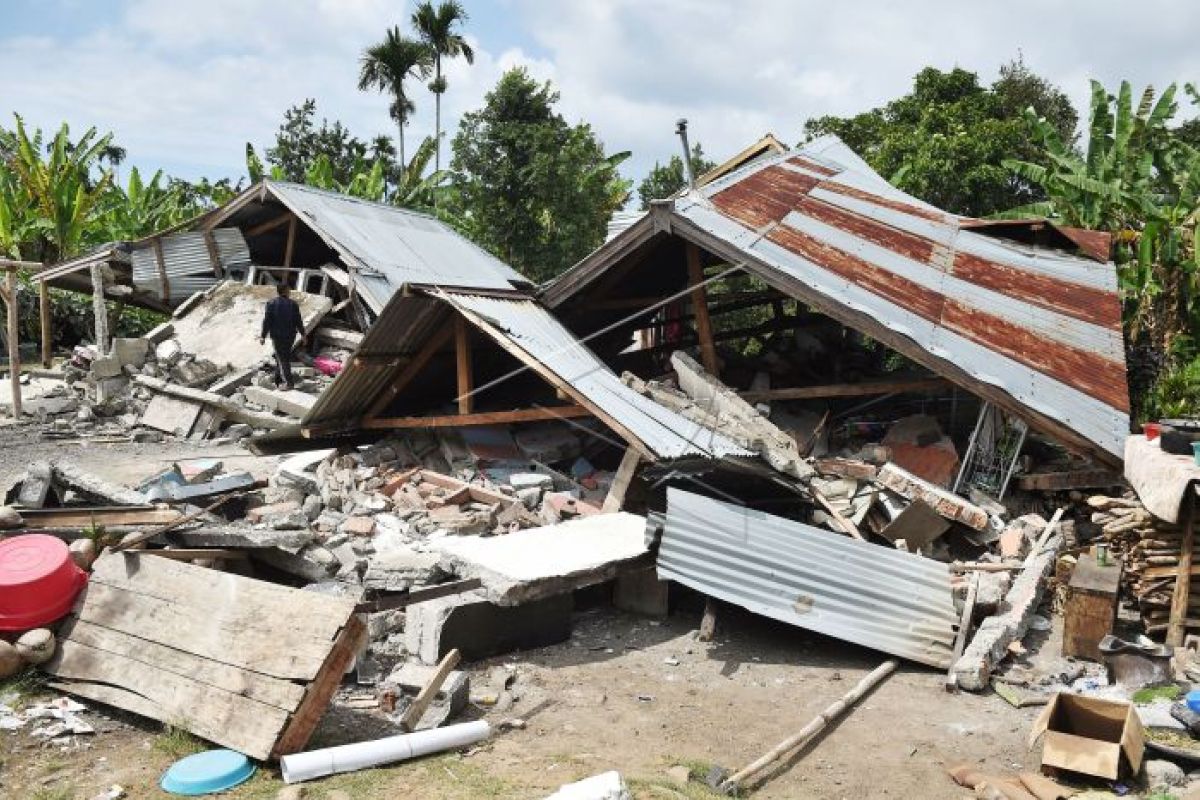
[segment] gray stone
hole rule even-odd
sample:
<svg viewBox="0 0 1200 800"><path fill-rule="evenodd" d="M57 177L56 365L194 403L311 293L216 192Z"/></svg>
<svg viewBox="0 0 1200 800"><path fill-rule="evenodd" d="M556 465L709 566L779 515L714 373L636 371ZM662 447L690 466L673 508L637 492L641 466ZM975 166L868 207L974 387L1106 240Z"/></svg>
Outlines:
<svg viewBox="0 0 1200 800"><path fill-rule="evenodd" d="M654 566L645 569L624 573L618 576L615 582L613 597L613 603L616 608L629 612L656 617L666 617L668 613L668 582L659 580Z"/></svg>
<svg viewBox="0 0 1200 800"><path fill-rule="evenodd" d="M302 510L308 520L314 521L322 514L322 504L319 495L309 495L304 500L302 506Z"/></svg>
<svg viewBox="0 0 1200 800"><path fill-rule="evenodd" d="M250 437L253 433L253 429L249 424L243 423L235 423L225 428L224 435L232 441L238 441Z"/></svg>
<svg viewBox="0 0 1200 800"><path fill-rule="evenodd" d="M518 493L523 489L529 489L534 488L542 490L549 490L553 488L553 480L551 476L539 473L516 473L511 475L508 481L509 485Z"/></svg>
<svg viewBox="0 0 1200 800"><path fill-rule="evenodd" d="M1000 605L1011 586L1012 576L1010 572L979 572L976 605L976 614L994 614L1000 609Z"/></svg>
<svg viewBox="0 0 1200 800"><path fill-rule="evenodd" d="M36 509L44 507L48 496L53 484L53 472L51 464L45 461L33 462L28 466L16 500L16 505L25 508Z"/></svg>
<svg viewBox="0 0 1200 800"><path fill-rule="evenodd" d="M174 327L172 323L168 321L160 324L148 332L144 338L153 345L157 346L174 335Z"/></svg>
<svg viewBox="0 0 1200 800"><path fill-rule="evenodd" d="M435 553L423 553L407 548L396 548L377 554L369 560L363 583L369 587L387 591L403 591L415 584L434 584L444 573L440 566L440 556Z"/></svg>
<svg viewBox="0 0 1200 800"><path fill-rule="evenodd" d="M446 677L433 699L432 703L415 726L414 730L425 730L440 726L459 713L466 707L470 694L470 685L469 674L463 670L453 670ZM394 686L405 695L414 696L420 692L436 672L437 666L419 664L414 662L405 662L395 668L385 680L385 684Z"/></svg>
<svg viewBox="0 0 1200 800"><path fill-rule="evenodd" d="M541 499L542 491L542 487L533 487L529 488L516 490L515 495L528 510L532 511L536 509Z"/></svg>
<svg viewBox="0 0 1200 800"><path fill-rule="evenodd" d="M119 364L123 366L131 366L139 371L145 364L149 351L149 343L146 339L136 338L113 338L111 345L111 351L112 357L116 358Z"/></svg>
<svg viewBox="0 0 1200 800"><path fill-rule="evenodd" d="M1181 768L1172 762L1159 759L1154 759L1143 762L1143 768L1146 784L1151 790L1165 789L1182 785L1187 782L1187 776Z"/></svg>
<svg viewBox="0 0 1200 800"><path fill-rule="evenodd" d="M0 506L0 530L6 529L17 528L23 526L23 520L20 514L13 508L9 506Z"/></svg>
<svg viewBox="0 0 1200 800"><path fill-rule="evenodd" d="M148 429L141 429L131 433L131 438L133 442L144 443L154 443L161 442L164 438L162 432Z"/></svg>
<svg viewBox="0 0 1200 800"><path fill-rule="evenodd" d="M127 393L129 385L129 378L122 373L117 376L97 380L95 386L95 398L98 403L105 403L115 399L120 399Z"/></svg>
<svg viewBox="0 0 1200 800"><path fill-rule="evenodd" d="M309 517L301 510L294 510L273 516L267 521L267 525L271 530L280 531L289 531L302 530L308 528L309 524Z"/></svg>
<svg viewBox="0 0 1200 800"><path fill-rule="evenodd" d="M632 796L625 785L619 773L614 770L596 775L586 779L562 786L553 794L549 796L544 800L632 800Z"/></svg>
<svg viewBox="0 0 1200 800"><path fill-rule="evenodd" d="M91 363L91 374L97 379L113 378L124 375L121 362L114 356L103 356L95 358Z"/></svg>
<svg viewBox="0 0 1200 800"><path fill-rule="evenodd" d="M570 636L573 598L570 593L533 601L517 606L499 606L488 602L482 592L471 593L431 600L411 606L407 610L405 629L405 645L408 652L427 664L435 664L453 648L458 648L466 660L476 660L511 651L545 646L566 640Z"/></svg>

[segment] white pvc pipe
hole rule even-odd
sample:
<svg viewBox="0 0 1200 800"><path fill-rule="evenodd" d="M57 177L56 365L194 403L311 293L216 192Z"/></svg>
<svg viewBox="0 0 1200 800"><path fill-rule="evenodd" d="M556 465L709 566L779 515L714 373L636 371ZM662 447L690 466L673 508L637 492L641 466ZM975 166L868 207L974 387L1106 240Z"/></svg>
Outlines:
<svg viewBox="0 0 1200 800"><path fill-rule="evenodd" d="M491 734L488 722L480 720L375 740L339 746L284 756L280 762L283 780L288 784L310 780L332 774L350 772L414 758L448 749L465 746L487 738Z"/></svg>

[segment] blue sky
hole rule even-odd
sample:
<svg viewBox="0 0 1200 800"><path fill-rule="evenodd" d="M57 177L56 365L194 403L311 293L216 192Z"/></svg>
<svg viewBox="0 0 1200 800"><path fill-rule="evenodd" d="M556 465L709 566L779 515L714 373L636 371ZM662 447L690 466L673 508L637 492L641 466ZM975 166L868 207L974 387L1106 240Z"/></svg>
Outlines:
<svg viewBox="0 0 1200 800"><path fill-rule="evenodd" d="M450 64L444 115L451 136L461 114L476 107L506 68L524 64L536 77L552 80L562 93L560 109L571 121L590 121L610 150L632 150L625 172L635 178L676 151L674 120L689 117L692 133L716 159L730 155L768 131L794 143L808 116L861 111L906 91L922 65L971 68L987 80L1020 50L1030 67L1059 84L1080 105L1086 100L1090 76L1112 87L1125 76L1136 86L1200 79L1200 4L1149 0L1138 3L1013 0L1002 4L928 1L835 3L792 0L586 0L464 0L471 18L464 30L478 51L475 65ZM245 142L265 147L288 106L314 96L320 114L342 120L360 139L393 132L385 98L356 91L357 56L389 26L407 21L413 3L393 0L0 0L0 114L8 126L13 111L45 129L67 121L77 133L90 126L113 132L134 165L188 177L241 177ZM433 131L433 103L418 92L418 116L407 137L414 142Z"/></svg>

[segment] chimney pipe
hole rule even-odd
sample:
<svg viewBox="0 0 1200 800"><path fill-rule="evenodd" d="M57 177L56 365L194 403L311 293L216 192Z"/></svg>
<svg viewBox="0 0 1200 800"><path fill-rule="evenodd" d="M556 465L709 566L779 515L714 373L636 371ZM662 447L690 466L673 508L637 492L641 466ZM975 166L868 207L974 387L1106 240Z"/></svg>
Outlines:
<svg viewBox="0 0 1200 800"><path fill-rule="evenodd" d="M683 162L688 189L695 189L695 176L693 172L690 156L690 151L687 133L687 129L688 123L685 117L677 120L676 134L680 137L683 151Z"/></svg>

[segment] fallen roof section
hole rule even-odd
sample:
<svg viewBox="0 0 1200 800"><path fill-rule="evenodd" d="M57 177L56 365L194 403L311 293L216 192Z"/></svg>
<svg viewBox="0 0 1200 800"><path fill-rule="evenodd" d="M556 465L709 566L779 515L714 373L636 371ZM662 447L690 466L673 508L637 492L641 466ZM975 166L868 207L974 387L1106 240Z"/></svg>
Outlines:
<svg viewBox="0 0 1200 800"><path fill-rule="evenodd" d="M767 617L945 670L951 665L957 619L952 598L949 565L916 555L836 535L801 523L669 487L667 516L658 555L658 578L674 580L709 595Z"/></svg>
<svg viewBox="0 0 1200 800"><path fill-rule="evenodd" d="M534 299L515 293L502 296L442 291L410 296L395 295L362 342L351 362L300 423L308 435L354 430L361 427L378 400L415 361L428 341L458 314L519 361L527 369L555 387L599 419L649 459L752 457L756 455L727 437L691 421L630 389L580 341Z"/></svg>
<svg viewBox="0 0 1200 800"><path fill-rule="evenodd" d="M835 137L822 137L803 148L763 158L684 196L652 204L651 212L544 289L543 298L552 310L582 293L610 269L634 257L662 233L680 237L761 277L765 282L847 326L864 333L1073 446L1111 464L1119 461L1130 423L1120 306L1114 266L1077 255L995 236L1018 237L1009 226L989 226L939 210L892 187ZM1065 247L1082 239L1085 253L1099 253L1094 237L1056 229Z"/></svg>

